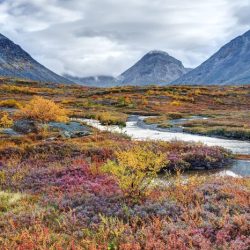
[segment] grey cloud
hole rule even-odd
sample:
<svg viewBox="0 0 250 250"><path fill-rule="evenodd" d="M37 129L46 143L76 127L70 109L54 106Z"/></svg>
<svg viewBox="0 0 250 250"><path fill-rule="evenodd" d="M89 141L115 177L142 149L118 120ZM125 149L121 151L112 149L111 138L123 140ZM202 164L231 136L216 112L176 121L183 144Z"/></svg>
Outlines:
<svg viewBox="0 0 250 250"><path fill-rule="evenodd" d="M164 50L184 62L185 66L190 67L196 66L206 59L227 41L245 31L250 25L250 20L248 16L250 5L249 0L236 1L232 0L213 0L207 1L193 0L187 1L181 0L97 0L7 0L0 2L0 22L3 33L18 43L44 65L59 73L70 73L75 75L84 76L95 74L118 74L130 66L148 51L154 49Z"/></svg>
<svg viewBox="0 0 250 250"><path fill-rule="evenodd" d="M250 23L250 14L249 16L250 10L250 1L248 0L243 0L241 5L237 7L234 14L237 19L239 25L248 25L249 27Z"/></svg>

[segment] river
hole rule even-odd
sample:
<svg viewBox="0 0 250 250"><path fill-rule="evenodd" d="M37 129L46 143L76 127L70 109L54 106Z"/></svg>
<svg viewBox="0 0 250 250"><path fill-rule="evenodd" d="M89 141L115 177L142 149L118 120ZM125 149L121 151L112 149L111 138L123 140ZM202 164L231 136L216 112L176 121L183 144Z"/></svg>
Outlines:
<svg viewBox="0 0 250 250"><path fill-rule="evenodd" d="M233 153L237 154L250 155L250 142L246 141L234 140L219 138L197 135L181 132L173 131L169 129L165 128L159 128L155 125L150 125L146 124L143 120L148 117L144 116L131 115L128 120L125 128L121 128L117 126L107 126L101 125L99 121L91 119L74 119L83 122L90 126L94 127L102 131L107 131L114 132L123 133L129 136L135 140L159 140L168 141L179 140L189 142L200 142L205 144L209 146L220 146L232 151ZM235 160L232 165L232 166L222 170L215 171L216 174L236 176L250 176L250 160Z"/></svg>

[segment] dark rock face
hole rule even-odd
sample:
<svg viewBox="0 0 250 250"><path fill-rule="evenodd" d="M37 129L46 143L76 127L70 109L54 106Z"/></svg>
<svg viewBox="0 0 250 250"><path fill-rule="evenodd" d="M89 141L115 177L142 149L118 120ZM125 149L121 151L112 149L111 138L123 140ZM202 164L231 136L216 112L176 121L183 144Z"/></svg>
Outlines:
<svg viewBox="0 0 250 250"><path fill-rule="evenodd" d="M246 84L250 84L250 30L244 34L234 39L230 42L222 47L220 50L199 66L185 75L173 82L173 84L206 84L235 85Z"/></svg>
<svg viewBox="0 0 250 250"><path fill-rule="evenodd" d="M45 67L36 61L26 52L18 45L14 43L6 37L0 34L0 76L7 77L12 77L25 79L44 82L63 83L72 83L71 81L63 77L56 74Z"/></svg>
<svg viewBox="0 0 250 250"><path fill-rule="evenodd" d="M140 60L134 65L125 72L121 74L120 79L122 84L136 85L159 84L163 85L171 83L174 80L187 73L190 69L184 68L182 62L169 55L165 52L161 51L152 51L148 53Z"/></svg>
<svg viewBox="0 0 250 250"><path fill-rule="evenodd" d="M19 120L15 121L13 128L16 132L19 132L24 134L33 133L37 133L39 130L38 124L35 122L31 120L27 120L26 119L22 120Z"/></svg>

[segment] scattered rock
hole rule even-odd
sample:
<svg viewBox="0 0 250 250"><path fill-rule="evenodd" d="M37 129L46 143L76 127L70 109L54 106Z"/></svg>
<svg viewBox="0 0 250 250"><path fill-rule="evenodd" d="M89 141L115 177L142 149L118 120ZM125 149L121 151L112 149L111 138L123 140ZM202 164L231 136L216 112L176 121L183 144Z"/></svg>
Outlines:
<svg viewBox="0 0 250 250"><path fill-rule="evenodd" d="M24 133L22 134L33 133L37 133L39 130L38 125L35 121L29 120L23 119L25 120L18 120L14 122L14 124L13 129L17 132Z"/></svg>
<svg viewBox="0 0 250 250"><path fill-rule="evenodd" d="M55 131L59 132L60 136L66 138L74 138L86 136L90 134L90 129L87 127L78 122L60 123L62 122L52 122L48 123L48 129L51 131ZM35 133L39 132L42 128L42 124L40 124L34 121L24 119L26 120L19 120L14 123L13 129L13 133L20 132L18 133L26 134L31 133ZM7 131L7 132L11 133L12 131L11 130Z"/></svg>
<svg viewBox="0 0 250 250"><path fill-rule="evenodd" d="M12 113L14 113L19 109L13 108L0 107L0 111L3 112Z"/></svg>
<svg viewBox="0 0 250 250"><path fill-rule="evenodd" d="M20 136L20 133L17 132L10 128L5 128L7 129L1 129L0 132L2 134L13 136Z"/></svg>
<svg viewBox="0 0 250 250"><path fill-rule="evenodd" d="M90 135L90 129L87 127L78 122L61 123L57 122L50 122L49 124L49 128L52 130L57 130L59 131L61 136L67 138L74 138L81 137L85 136Z"/></svg>

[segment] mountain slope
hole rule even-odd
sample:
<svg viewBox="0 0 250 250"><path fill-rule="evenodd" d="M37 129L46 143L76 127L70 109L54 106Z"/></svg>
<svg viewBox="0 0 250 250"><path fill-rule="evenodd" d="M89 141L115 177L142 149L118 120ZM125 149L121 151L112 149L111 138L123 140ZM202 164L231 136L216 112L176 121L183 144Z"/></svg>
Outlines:
<svg viewBox="0 0 250 250"><path fill-rule="evenodd" d="M134 65L123 73L122 73L120 77L122 84L136 85L159 84L167 84L178 78L189 71L191 69L186 69L180 61L169 55L165 52L161 51L151 51L144 56Z"/></svg>
<svg viewBox="0 0 250 250"><path fill-rule="evenodd" d="M18 45L14 43L6 37L0 34L0 76L20 78L32 80L45 82L64 83L73 83L65 78L56 74L42 65L36 61L26 52Z"/></svg>
<svg viewBox="0 0 250 250"><path fill-rule="evenodd" d="M64 77L78 84L91 87L110 87L119 85L119 83L120 83L118 79L112 76L102 76L104 75L97 76L81 77L77 77L66 74L65 73Z"/></svg>
<svg viewBox="0 0 250 250"><path fill-rule="evenodd" d="M237 37L225 45L217 52L207 60L199 66L185 75L173 82L173 84L219 84L223 85L238 84L250 84L250 30L241 36Z"/></svg>

